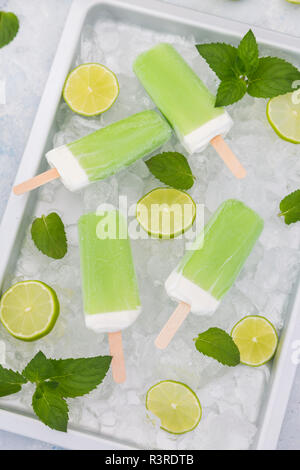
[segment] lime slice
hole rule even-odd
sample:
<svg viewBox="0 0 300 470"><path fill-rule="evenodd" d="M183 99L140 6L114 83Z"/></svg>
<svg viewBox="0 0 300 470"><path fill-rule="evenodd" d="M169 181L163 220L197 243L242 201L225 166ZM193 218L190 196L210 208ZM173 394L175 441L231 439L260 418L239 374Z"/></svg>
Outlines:
<svg viewBox="0 0 300 470"><path fill-rule="evenodd" d="M287 2L295 4L300 4L300 0L286 0Z"/></svg>
<svg viewBox="0 0 300 470"><path fill-rule="evenodd" d="M111 107L119 95L119 85L115 74L106 67L100 64L94 63L81 65L74 69L68 76L65 83L63 91L63 95L66 102L73 111L84 116L94 116L102 113Z"/></svg>
<svg viewBox="0 0 300 470"><path fill-rule="evenodd" d="M34 341L46 335L51 331L55 324L59 314L59 302L54 290L47 285L39 281L24 281L16 284L6 291L1 299L0 306L0 317L1 321L10 334L16 338L25 341Z"/></svg>
<svg viewBox="0 0 300 470"><path fill-rule="evenodd" d="M272 359L276 351L278 343L278 338L277 333L273 325L266 319L260 316L247 316L238 322L234 327L231 333L231 335L240 352L241 359L241 363L251 366L256 367L260 366Z"/></svg>
<svg viewBox="0 0 300 470"><path fill-rule="evenodd" d="M267 117L273 129L274 129L278 136L285 140L296 144L300 144L300 100L299 91L294 92L272 98L268 103L267 108Z"/></svg>
<svg viewBox="0 0 300 470"><path fill-rule="evenodd" d="M201 405L197 396L188 386L182 383L170 380L166 380L158 383L148 390L146 398L146 408L161 420L161 428L168 432L175 434L182 434L191 431L197 427L201 419L202 413Z"/></svg>
<svg viewBox="0 0 300 470"><path fill-rule="evenodd" d="M196 206L194 201L187 193L171 188L157 188L147 194L138 202L137 207L136 216L138 221L145 231L154 237L167 239L176 237L183 233L192 226L196 216Z"/></svg>

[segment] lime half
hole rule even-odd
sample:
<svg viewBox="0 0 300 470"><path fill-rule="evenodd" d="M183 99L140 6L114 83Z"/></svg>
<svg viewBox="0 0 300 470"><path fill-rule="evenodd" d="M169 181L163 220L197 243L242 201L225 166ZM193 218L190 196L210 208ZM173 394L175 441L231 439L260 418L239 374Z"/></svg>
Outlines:
<svg viewBox="0 0 300 470"><path fill-rule="evenodd" d="M157 188L147 194L138 202L137 207L136 216L138 221L145 231L149 233L152 237L169 239L178 236L183 233L192 226L196 216L196 206L194 201L187 193L171 188Z"/></svg>
<svg viewBox="0 0 300 470"><path fill-rule="evenodd" d="M260 366L272 359L276 351L278 343L278 338L277 333L274 327L266 318L259 316L247 316L238 322L234 327L231 333L231 335L239 350L240 351L241 363L251 366L256 367Z"/></svg>
<svg viewBox="0 0 300 470"><path fill-rule="evenodd" d="M68 76L65 83L63 91L63 96L66 102L73 111L84 116L94 116L102 113L106 111L113 105L119 94L119 85L115 74L106 67L100 64L94 63L81 65L74 69Z"/></svg>
<svg viewBox="0 0 300 470"><path fill-rule="evenodd" d="M202 410L200 402L196 394L186 385L182 383L170 380L166 380L158 383L149 389L146 398L146 408L161 420L161 428L168 432L175 434L182 434L191 431L197 427L201 419L202 414Z"/></svg>
<svg viewBox="0 0 300 470"><path fill-rule="evenodd" d="M297 89L297 91L283 95L278 96L270 100L267 105L267 117L272 127L279 137L292 143L299 144L300 142L300 93Z"/></svg>
<svg viewBox="0 0 300 470"><path fill-rule="evenodd" d="M46 335L51 331L55 324L59 314L59 302L54 290L47 285L39 281L24 281L16 284L6 291L1 299L0 306L0 317L1 321L10 334L16 338L25 341L34 341Z"/></svg>

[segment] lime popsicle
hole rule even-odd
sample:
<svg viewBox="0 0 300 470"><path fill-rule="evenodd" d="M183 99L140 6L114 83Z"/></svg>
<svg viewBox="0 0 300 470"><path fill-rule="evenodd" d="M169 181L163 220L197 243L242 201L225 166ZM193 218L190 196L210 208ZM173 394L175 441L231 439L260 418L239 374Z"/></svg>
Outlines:
<svg viewBox="0 0 300 470"><path fill-rule="evenodd" d="M109 177L152 152L156 150L170 139L172 131L165 119L154 110L149 110L134 115L101 129L72 143L53 149L45 155L52 169L14 188L15 194L21 194L44 184L52 179L59 178L70 191L80 190L93 182Z"/></svg>
<svg viewBox="0 0 300 470"><path fill-rule="evenodd" d="M139 315L141 309L138 289L131 251L130 242L127 236L127 230L125 218L116 211L109 211L100 216L90 213L81 217L78 223L81 260L82 283L85 319L87 327L99 332L113 332L121 330L131 325ZM113 232L105 238L100 234L104 232L106 226L113 227ZM124 238L120 238L123 234Z"/></svg>
<svg viewBox="0 0 300 470"><path fill-rule="evenodd" d="M104 212L101 216L94 213L86 214L80 218L78 223L80 250L83 300L86 326L96 332L108 332L111 350L115 347L113 365L113 372L115 376L125 376L125 372L120 331L128 327L134 322L141 312L141 307L137 282L132 256L130 242L128 238L126 220L117 210ZM124 380L116 379L117 383ZM119 367L117 364L119 359Z"/></svg>
<svg viewBox="0 0 300 470"><path fill-rule="evenodd" d="M225 136L232 126L233 122L225 108L215 108L215 97L207 88L198 76L175 49L171 44L162 43L139 55L134 64L134 71L137 76L152 99L173 127L183 145L190 154L201 151L211 142L234 174L239 178L245 177L245 171L241 165L220 137Z"/></svg>
<svg viewBox="0 0 300 470"><path fill-rule="evenodd" d="M193 250L187 252L179 265L171 274L167 280L165 285L167 293L170 297L180 303L184 308L184 319L190 311L198 315L212 315L218 307L222 299L234 283L259 237L263 229L264 222L259 215L240 201L232 199L226 201L222 204L196 239ZM166 326L157 342L160 348L162 338L165 342L165 334L170 331ZM172 336L168 338L168 342L171 340ZM181 316L177 313L177 319Z"/></svg>

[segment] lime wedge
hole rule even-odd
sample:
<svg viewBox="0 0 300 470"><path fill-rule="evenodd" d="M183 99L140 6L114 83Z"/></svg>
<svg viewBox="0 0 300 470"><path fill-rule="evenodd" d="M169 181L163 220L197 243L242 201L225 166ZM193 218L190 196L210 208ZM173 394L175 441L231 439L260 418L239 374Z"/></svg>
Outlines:
<svg viewBox="0 0 300 470"><path fill-rule="evenodd" d="M287 2L295 4L300 4L300 0L286 0Z"/></svg>
<svg viewBox="0 0 300 470"><path fill-rule="evenodd" d="M113 105L119 94L119 85L115 74L106 67L100 64L94 63L81 65L74 69L68 76L65 83L63 91L63 96L66 102L73 111L84 116L94 116L102 113L106 111Z"/></svg>
<svg viewBox="0 0 300 470"><path fill-rule="evenodd" d="M299 91L294 92L272 98L268 103L267 108L267 117L272 127L279 137L292 143L299 144L300 142L300 100Z"/></svg>
<svg viewBox="0 0 300 470"><path fill-rule="evenodd" d="M241 362L243 364L255 367L261 366L272 359L276 351L278 343L278 338L277 333L274 327L266 318L259 316L247 316L238 322L234 327L231 333L231 335L240 352Z"/></svg>
<svg viewBox="0 0 300 470"><path fill-rule="evenodd" d="M167 239L174 238L183 233L192 226L196 216L196 206L194 201L187 193L171 188L157 188L144 196L137 204L136 216L138 221L145 231L154 237Z"/></svg>
<svg viewBox="0 0 300 470"><path fill-rule="evenodd" d="M43 337L51 331L55 324L59 314L59 302L54 290L47 285L39 281L24 281L14 285L4 293L1 299L0 306L0 318L2 323L11 335L18 339L25 341L33 341Z"/></svg>
<svg viewBox="0 0 300 470"><path fill-rule="evenodd" d="M146 398L146 408L161 420L161 428L170 433L177 434L182 434L191 431L197 427L201 419L202 414L202 410L200 402L196 394L186 385L182 383L170 380L166 380L158 383L149 389Z"/></svg>

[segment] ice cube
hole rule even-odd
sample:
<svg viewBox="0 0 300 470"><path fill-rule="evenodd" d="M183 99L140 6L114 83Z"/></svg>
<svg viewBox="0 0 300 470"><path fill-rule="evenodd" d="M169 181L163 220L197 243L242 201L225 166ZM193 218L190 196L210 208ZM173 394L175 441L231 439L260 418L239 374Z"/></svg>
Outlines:
<svg viewBox="0 0 300 470"><path fill-rule="evenodd" d="M1 340L0 343L0 364L3 366L7 365L6 364L6 344L5 342Z"/></svg>
<svg viewBox="0 0 300 470"><path fill-rule="evenodd" d="M269 371L266 365L260 368L252 368L241 366L235 369L235 378L237 385L236 393L241 403L244 412L250 422L255 423L258 417L260 409L264 396L266 383L269 377Z"/></svg>
<svg viewBox="0 0 300 470"><path fill-rule="evenodd" d="M68 244L75 246L78 246L79 244L78 235L78 231L77 224L73 224L66 227L66 235Z"/></svg>
<svg viewBox="0 0 300 470"><path fill-rule="evenodd" d="M199 447L204 450L245 450L250 448L257 429L254 425L239 417L234 410L228 409L221 414L216 416L209 417L201 427L201 423L200 423L203 439Z"/></svg>

